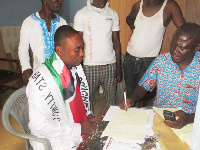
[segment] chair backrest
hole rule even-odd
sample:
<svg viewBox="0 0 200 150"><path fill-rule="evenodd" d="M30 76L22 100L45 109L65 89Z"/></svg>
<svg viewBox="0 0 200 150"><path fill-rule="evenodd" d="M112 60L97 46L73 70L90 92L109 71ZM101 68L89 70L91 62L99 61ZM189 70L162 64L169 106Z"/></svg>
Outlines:
<svg viewBox="0 0 200 150"><path fill-rule="evenodd" d="M30 130L28 127L29 118L28 101L26 94L26 88L21 88L12 93L11 95L7 100L3 107L2 116L2 121L5 128L12 134L26 139L26 143L27 149L32 149L31 144L30 146L29 140L32 140L37 141L43 143L45 150L51 150L52 148L50 143L48 139L43 138L39 138L35 136L30 134ZM11 114L16 120L19 123L23 130L23 132L16 130L12 127L9 121L9 114Z"/></svg>

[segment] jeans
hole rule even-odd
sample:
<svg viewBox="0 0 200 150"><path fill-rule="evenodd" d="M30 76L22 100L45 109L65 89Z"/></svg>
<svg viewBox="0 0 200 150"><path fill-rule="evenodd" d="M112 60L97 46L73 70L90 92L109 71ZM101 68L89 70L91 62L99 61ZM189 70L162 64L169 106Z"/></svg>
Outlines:
<svg viewBox="0 0 200 150"><path fill-rule="evenodd" d="M138 85L138 83L150 65L155 58L156 57L149 57L139 58L132 56L128 53L126 53L124 59L123 70L124 68L124 76L127 92L127 96L130 97L132 96L134 90Z"/></svg>

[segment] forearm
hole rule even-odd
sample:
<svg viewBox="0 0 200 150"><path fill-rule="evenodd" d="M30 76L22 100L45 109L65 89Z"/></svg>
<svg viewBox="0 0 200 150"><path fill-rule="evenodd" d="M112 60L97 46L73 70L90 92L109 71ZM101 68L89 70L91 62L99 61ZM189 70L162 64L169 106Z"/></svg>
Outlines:
<svg viewBox="0 0 200 150"><path fill-rule="evenodd" d="M115 49L116 61L116 67L119 69L121 69L121 46L120 42L116 42L118 43L113 43L114 51Z"/></svg>
<svg viewBox="0 0 200 150"><path fill-rule="evenodd" d="M147 92L148 91L144 88L140 86L137 86L134 91L131 97L130 98L132 101L132 105L133 105L137 102L144 97Z"/></svg>

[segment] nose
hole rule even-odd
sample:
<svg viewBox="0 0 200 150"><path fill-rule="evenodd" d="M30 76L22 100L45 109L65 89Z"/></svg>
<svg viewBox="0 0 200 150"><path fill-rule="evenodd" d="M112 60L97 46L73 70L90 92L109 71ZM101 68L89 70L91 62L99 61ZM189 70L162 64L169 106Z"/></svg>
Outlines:
<svg viewBox="0 0 200 150"><path fill-rule="evenodd" d="M176 48L174 50L175 53L179 53L180 51L180 50L179 46L176 46Z"/></svg>
<svg viewBox="0 0 200 150"><path fill-rule="evenodd" d="M84 54L84 50L83 46L80 50L80 53L79 53L82 58Z"/></svg>

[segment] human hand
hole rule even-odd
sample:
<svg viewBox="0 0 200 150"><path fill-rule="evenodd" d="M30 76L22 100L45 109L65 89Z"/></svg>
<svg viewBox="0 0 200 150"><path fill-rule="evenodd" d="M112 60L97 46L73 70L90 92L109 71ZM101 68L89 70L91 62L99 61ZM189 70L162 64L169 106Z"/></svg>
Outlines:
<svg viewBox="0 0 200 150"><path fill-rule="evenodd" d="M96 117L91 114L90 115L89 114L87 118L90 122L94 123L96 121Z"/></svg>
<svg viewBox="0 0 200 150"><path fill-rule="evenodd" d="M131 99L127 98L126 100L126 104L124 98L119 104L120 109L125 110L126 110L130 107L133 106L133 103Z"/></svg>
<svg viewBox="0 0 200 150"><path fill-rule="evenodd" d="M115 82L120 82L122 77L122 73L121 68L117 68L115 72L115 79L114 77Z"/></svg>
<svg viewBox="0 0 200 150"><path fill-rule="evenodd" d="M33 70L32 69L28 69L24 71L23 70L22 77L23 81L23 85L26 86L28 83L28 81L33 72Z"/></svg>
<svg viewBox="0 0 200 150"><path fill-rule="evenodd" d="M190 115L191 114L188 114L185 112L181 110L177 110L179 111L174 112L176 118L177 115L178 119L174 121L166 120L164 120L164 123L168 126L172 128L175 128L180 129L189 123L188 120L188 119Z"/></svg>
<svg viewBox="0 0 200 150"><path fill-rule="evenodd" d="M85 119L81 124L81 134L85 134L84 135L88 133L91 128L93 124L94 123L89 120L91 119Z"/></svg>

